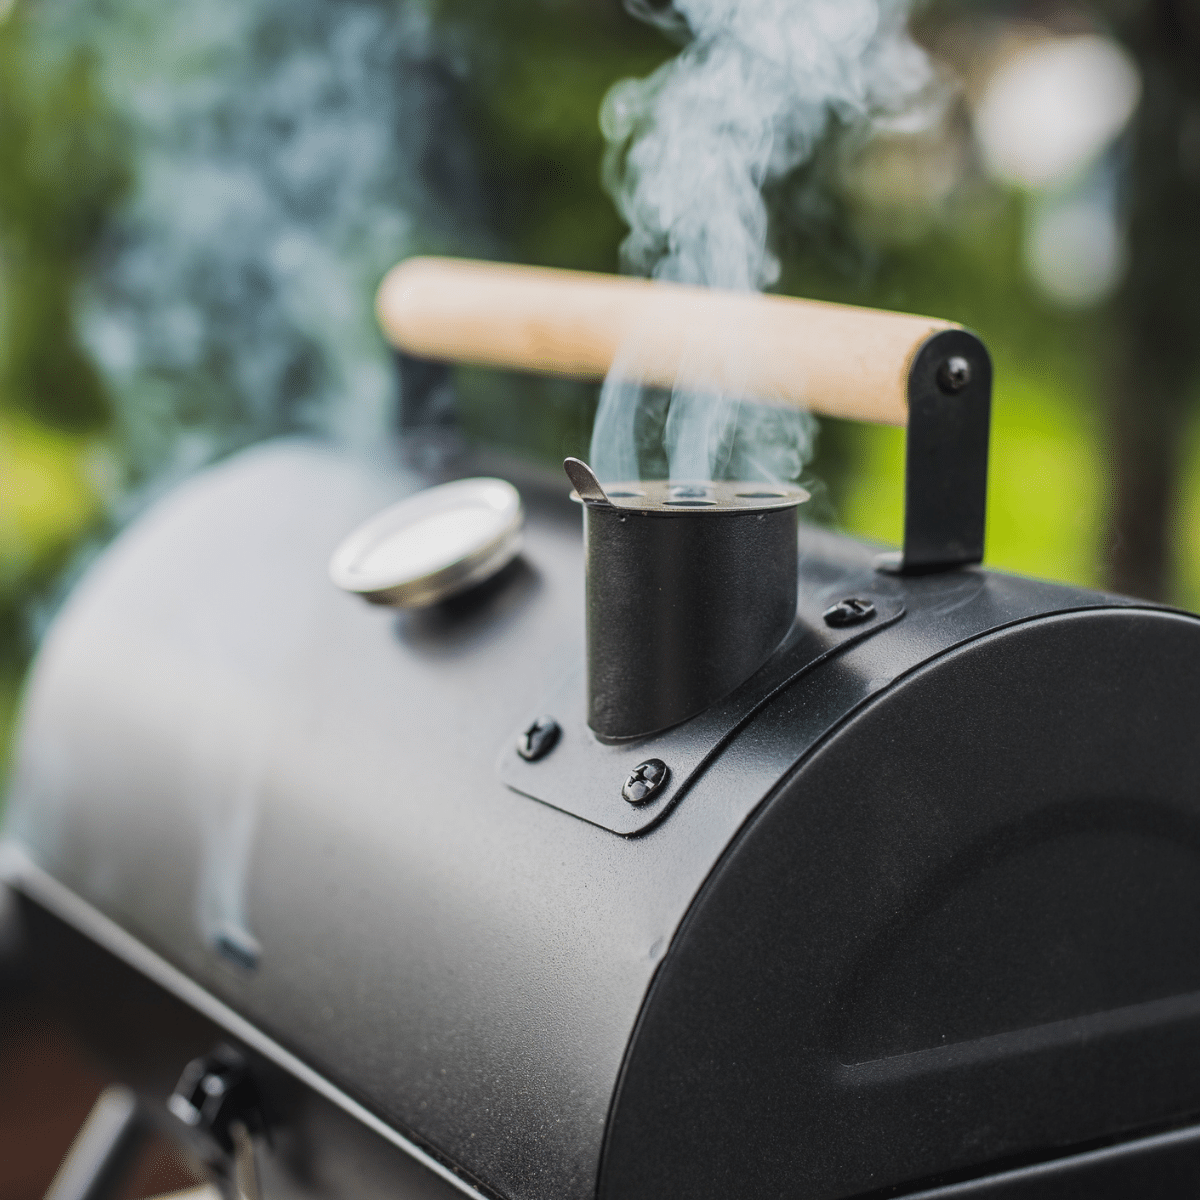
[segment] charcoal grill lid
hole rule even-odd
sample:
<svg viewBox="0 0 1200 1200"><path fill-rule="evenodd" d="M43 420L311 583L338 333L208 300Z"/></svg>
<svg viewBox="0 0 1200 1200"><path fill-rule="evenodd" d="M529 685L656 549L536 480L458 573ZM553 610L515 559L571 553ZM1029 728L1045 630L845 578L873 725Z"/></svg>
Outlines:
<svg viewBox="0 0 1200 1200"><path fill-rule="evenodd" d="M494 478L470 478L432 487L387 508L352 532L336 550L329 565L330 578L339 587L375 603L405 608L426 607L485 581L509 563L521 549L523 510L519 493L509 482Z"/></svg>

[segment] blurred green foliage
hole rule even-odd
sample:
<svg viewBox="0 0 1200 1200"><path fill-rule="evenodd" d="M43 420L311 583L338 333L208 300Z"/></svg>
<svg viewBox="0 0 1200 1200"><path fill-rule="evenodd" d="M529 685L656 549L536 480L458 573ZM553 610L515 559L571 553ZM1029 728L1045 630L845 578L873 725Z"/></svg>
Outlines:
<svg viewBox="0 0 1200 1200"><path fill-rule="evenodd" d="M1031 287L1022 263L1023 199L995 189L969 195L951 210L914 228L903 214L858 213L834 177L840 151L836 132L815 162L787 181L773 198L773 233L784 264L781 292L945 316L965 323L983 336L995 358L997 373L989 502L988 562L1006 569L1093 585L1101 578L1105 472L1096 402L1095 344L1104 336L1104 314L1071 314L1052 307ZM443 11L482 33L483 59L472 61L468 85L469 111L483 151L502 239L521 261L612 271L622 230L598 177L603 144L595 117L604 92L620 76L644 75L675 51L659 33L633 22L613 5L591 2L516 5L447 0ZM812 513L863 536L896 543L902 524L903 432L826 420L812 474L825 484ZM586 451L596 389L472 370L461 379L469 428L482 439L513 443L550 459Z"/></svg>
<svg viewBox="0 0 1200 1200"><path fill-rule="evenodd" d="M821 298L929 314L957 320L980 333L994 358L996 376L990 461L987 560L990 565L1042 577L1095 585L1100 581L1102 560L1103 472L1099 415L1093 402L1095 343L1102 335L1101 320L1052 308L1029 284L1021 264L1022 199L1012 194L972 199L966 211L897 244L876 241L869 268L852 274L798 246L787 260L786 290ZM842 469L829 472L838 523L852 532L894 543L900 541L903 515L903 434L900 430L825 421L822 437L837 444Z"/></svg>
<svg viewBox="0 0 1200 1200"><path fill-rule="evenodd" d="M676 52L660 33L629 15L617 0L437 0L434 10L446 25L459 30L468 64L462 110L473 134L494 232L515 261L568 268L613 271L624 228L599 179L604 144L597 118L601 100L616 79L647 74Z"/></svg>
<svg viewBox="0 0 1200 1200"><path fill-rule="evenodd" d="M476 148L492 235L511 260L546 266L611 272L617 268L617 248L626 230L601 184L600 167L604 144L597 118L602 98L617 79L648 74L676 52L660 33L630 16L617 0L437 0L435 10L446 26L457 29L468 61L462 110ZM567 455L586 456L599 389L589 384L475 369L458 371L460 405L469 437L555 462Z"/></svg>
<svg viewBox="0 0 1200 1200"><path fill-rule="evenodd" d="M89 432L103 427L109 411L98 373L75 336L71 315L72 295L82 269L127 181L118 132L106 115L93 81L93 65L85 53L76 53L63 63L42 62L26 43L27 11L19 6L0 27L0 213L3 247L3 337L0 341L0 383L5 411L22 411L55 428Z"/></svg>
<svg viewBox="0 0 1200 1200"><path fill-rule="evenodd" d="M58 63L43 62L30 48L26 10L18 6L0 25L0 766L3 770L19 676L30 648L30 608L53 587L66 561L97 521L100 508L89 476L98 437L110 416L100 377L77 339L71 317L72 296L107 217L123 191L127 177L117 130L106 117L86 54Z"/></svg>
<svg viewBox="0 0 1200 1200"><path fill-rule="evenodd" d="M26 617L31 598L51 585L66 559L97 519L98 505L87 474L96 436L104 431L110 414L102 382L75 334L71 313L73 294L107 217L122 194L127 179L117 128L108 120L94 84L92 65L83 53L61 62L46 61L31 49L27 10L18 6L0 25L0 468L0 674L0 692L6 694L29 649Z"/></svg>

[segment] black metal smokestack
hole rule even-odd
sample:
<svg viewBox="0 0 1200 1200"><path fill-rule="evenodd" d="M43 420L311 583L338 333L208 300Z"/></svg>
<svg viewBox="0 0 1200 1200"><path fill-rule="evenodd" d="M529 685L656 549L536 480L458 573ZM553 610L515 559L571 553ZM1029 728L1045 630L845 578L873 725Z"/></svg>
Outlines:
<svg viewBox="0 0 1200 1200"><path fill-rule="evenodd" d="M602 487L587 465L568 458L565 467L584 505L587 588L588 723L600 738L619 739L646 735L682 722L727 694L761 666L782 641L795 619L797 596L797 507L808 495L795 486L728 482L683 483L651 481Z"/></svg>

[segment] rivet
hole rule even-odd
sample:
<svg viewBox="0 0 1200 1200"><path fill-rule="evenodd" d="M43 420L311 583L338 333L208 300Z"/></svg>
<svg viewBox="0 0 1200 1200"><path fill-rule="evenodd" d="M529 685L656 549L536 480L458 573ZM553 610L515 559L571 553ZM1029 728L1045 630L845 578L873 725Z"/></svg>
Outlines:
<svg viewBox="0 0 1200 1200"><path fill-rule="evenodd" d="M518 738L516 749L518 754L527 761L534 762L544 757L554 748L561 734L561 728L555 719L549 716L540 716Z"/></svg>
<svg viewBox="0 0 1200 1200"><path fill-rule="evenodd" d="M634 768L623 785L622 797L631 804L639 805L645 803L661 790L671 775L669 769L663 761L658 759L651 759L643 762Z"/></svg>
<svg viewBox="0 0 1200 1200"><path fill-rule="evenodd" d="M967 359L958 355L947 357L940 365L937 372L937 382L940 389L945 393L952 394L960 391L970 383L972 375L971 364Z"/></svg>

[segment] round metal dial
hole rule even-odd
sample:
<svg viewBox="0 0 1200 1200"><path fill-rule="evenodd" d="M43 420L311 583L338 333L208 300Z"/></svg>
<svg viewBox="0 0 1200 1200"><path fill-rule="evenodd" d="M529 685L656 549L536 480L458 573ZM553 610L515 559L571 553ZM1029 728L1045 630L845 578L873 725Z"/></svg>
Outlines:
<svg viewBox="0 0 1200 1200"><path fill-rule="evenodd" d="M503 479L470 478L426 489L382 511L350 534L333 554L329 569L333 583L345 590L362 596L370 602L404 608L426 607L476 585L496 574L519 553L522 541L523 509L518 491Z"/></svg>

